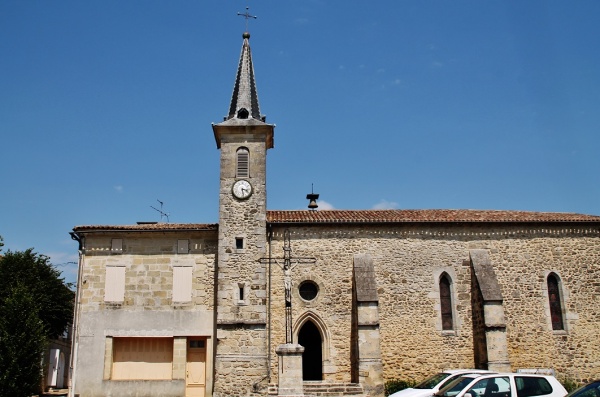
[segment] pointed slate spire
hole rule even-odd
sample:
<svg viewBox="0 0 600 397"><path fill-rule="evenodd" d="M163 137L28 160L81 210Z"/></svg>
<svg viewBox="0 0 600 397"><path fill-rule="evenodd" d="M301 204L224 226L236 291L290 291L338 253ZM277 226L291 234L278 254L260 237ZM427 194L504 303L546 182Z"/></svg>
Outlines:
<svg viewBox="0 0 600 397"><path fill-rule="evenodd" d="M246 119L250 117L256 120L264 121L264 117L261 117L255 80L250 46L249 43L250 34L246 31L243 35L243 43L231 102L228 115L226 119L236 118L241 119Z"/></svg>
<svg viewBox="0 0 600 397"><path fill-rule="evenodd" d="M243 35L243 43L240 57L232 96L228 114L221 123L213 124L213 130L218 147L220 148L222 137L226 134L235 134L248 133L250 127L255 132L263 135L268 148L273 148L273 133L274 125L266 124L266 117L260 113L259 104L253 66L252 57L249 42L250 34L246 31Z"/></svg>

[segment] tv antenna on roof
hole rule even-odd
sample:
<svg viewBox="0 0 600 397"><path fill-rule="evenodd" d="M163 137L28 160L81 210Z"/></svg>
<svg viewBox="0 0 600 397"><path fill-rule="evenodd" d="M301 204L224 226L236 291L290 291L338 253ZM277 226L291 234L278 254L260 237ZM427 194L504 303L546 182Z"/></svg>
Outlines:
<svg viewBox="0 0 600 397"><path fill-rule="evenodd" d="M163 209L163 202L157 199L157 200L160 204L160 209L155 208L154 206L149 206L153 209L160 213L161 218L160 219L161 224L163 222L163 218L166 218L166 223L169 223L169 213L164 212Z"/></svg>

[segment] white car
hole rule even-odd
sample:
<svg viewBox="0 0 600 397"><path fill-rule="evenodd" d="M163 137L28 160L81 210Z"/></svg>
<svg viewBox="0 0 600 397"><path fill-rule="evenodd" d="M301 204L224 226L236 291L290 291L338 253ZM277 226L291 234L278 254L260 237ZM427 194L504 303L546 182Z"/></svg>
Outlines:
<svg viewBox="0 0 600 397"><path fill-rule="evenodd" d="M434 397L535 397L539 396L548 397L564 397L567 393L566 389L552 376L546 375L519 373L497 373L484 375L478 374L469 374L461 376L435 393Z"/></svg>
<svg viewBox="0 0 600 397"><path fill-rule="evenodd" d="M389 397L427 397L431 396L447 385L455 379L465 374L489 374L494 372L490 371L477 369L455 369L453 370L446 370L436 374L428 378L412 388L403 389L390 395Z"/></svg>

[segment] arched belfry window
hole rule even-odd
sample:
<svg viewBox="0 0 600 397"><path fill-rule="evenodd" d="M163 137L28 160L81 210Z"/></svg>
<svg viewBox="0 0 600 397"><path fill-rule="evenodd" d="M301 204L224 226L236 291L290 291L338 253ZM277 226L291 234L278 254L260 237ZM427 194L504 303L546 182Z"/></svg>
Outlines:
<svg viewBox="0 0 600 397"><path fill-rule="evenodd" d="M240 119L247 119L249 115L249 111L248 110L244 108L240 108L237 114L237 118Z"/></svg>
<svg viewBox="0 0 600 397"><path fill-rule="evenodd" d="M439 284L440 300L440 304L442 323L442 330L453 330L454 328L452 305L452 301L451 282L449 275L445 272L440 278Z"/></svg>
<svg viewBox="0 0 600 397"><path fill-rule="evenodd" d="M242 178L249 177L249 153L248 148L242 147L237 150L236 157L236 177Z"/></svg>
<svg viewBox="0 0 600 397"><path fill-rule="evenodd" d="M560 281L558 276L554 273L550 273L547 278L548 297L549 301L550 312L552 327L553 330L564 330L563 313L562 303L560 289Z"/></svg>

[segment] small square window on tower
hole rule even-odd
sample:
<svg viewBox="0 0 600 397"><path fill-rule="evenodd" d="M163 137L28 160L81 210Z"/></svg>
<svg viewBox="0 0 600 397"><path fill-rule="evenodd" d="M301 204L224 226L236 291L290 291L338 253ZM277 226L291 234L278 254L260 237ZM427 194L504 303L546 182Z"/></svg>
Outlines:
<svg viewBox="0 0 600 397"><path fill-rule="evenodd" d="M240 250L243 249L244 249L244 239L241 237L236 237L235 241L236 249Z"/></svg>
<svg viewBox="0 0 600 397"><path fill-rule="evenodd" d="M239 301L242 302L245 300L244 288L244 284L240 284L238 285L239 293Z"/></svg>
<svg viewBox="0 0 600 397"><path fill-rule="evenodd" d="M246 305L247 303L247 291L248 293L247 287L245 283L238 283L237 286L237 305Z"/></svg>

